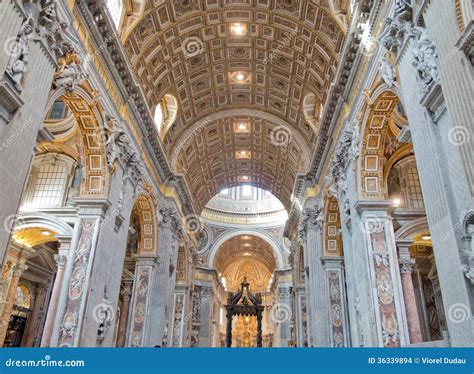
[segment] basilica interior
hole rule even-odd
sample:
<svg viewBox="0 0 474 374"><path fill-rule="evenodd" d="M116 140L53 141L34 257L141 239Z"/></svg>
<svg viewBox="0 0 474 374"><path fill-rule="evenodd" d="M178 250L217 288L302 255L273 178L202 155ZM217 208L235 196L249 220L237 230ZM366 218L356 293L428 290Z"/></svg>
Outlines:
<svg viewBox="0 0 474 374"><path fill-rule="evenodd" d="M474 260L473 75L474 11L471 0L13 0L0 2L0 249L0 347L465 347L474 345Z"/></svg>

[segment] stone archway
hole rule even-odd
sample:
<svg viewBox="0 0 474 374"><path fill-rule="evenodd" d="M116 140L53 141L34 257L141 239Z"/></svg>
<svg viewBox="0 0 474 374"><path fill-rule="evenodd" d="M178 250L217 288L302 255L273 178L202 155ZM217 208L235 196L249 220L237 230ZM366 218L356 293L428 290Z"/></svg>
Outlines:
<svg viewBox="0 0 474 374"><path fill-rule="evenodd" d="M242 236L255 236L265 241L270 245L277 260L276 264L278 269L284 268L286 263L285 259L285 255L282 251L282 249L278 242L272 237L266 233L260 231L249 229L238 230L229 232L215 239L213 243L209 249L209 253L207 262L208 266L212 267L215 262L215 259L218 251L222 244L231 239L235 237Z"/></svg>
<svg viewBox="0 0 474 374"><path fill-rule="evenodd" d="M387 196L387 190L384 180L384 171L386 164L386 160L396 152L401 145L396 138L400 131L406 124L406 120L397 109L400 102L398 94L390 89L384 89L382 85L373 96L376 98L369 98L361 132L361 146L358 169L359 187L359 197L363 199L374 200L384 200Z"/></svg>
<svg viewBox="0 0 474 374"><path fill-rule="evenodd" d="M108 138L108 131L111 129L106 129L107 124L103 123L100 112L96 103L88 92L92 90L84 84L71 92L64 89L59 89L52 94L46 109L47 112L56 100L61 100L68 106L76 120L83 146L82 152L85 174L84 179L81 184L80 197L105 197L108 193L108 171L106 159L106 142Z"/></svg>

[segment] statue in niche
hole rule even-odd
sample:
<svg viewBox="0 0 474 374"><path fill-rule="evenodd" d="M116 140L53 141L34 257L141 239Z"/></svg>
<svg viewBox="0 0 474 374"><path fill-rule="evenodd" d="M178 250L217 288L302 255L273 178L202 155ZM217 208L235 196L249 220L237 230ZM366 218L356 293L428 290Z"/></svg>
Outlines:
<svg viewBox="0 0 474 374"><path fill-rule="evenodd" d="M138 249L138 245L140 240L140 226L138 220L138 216L137 218L135 214L132 218L132 222L130 224L128 237L127 242L127 249L126 256L129 257L137 253Z"/></svg>
<svg viewBox="0 0 474 374"><path fill-rule="evenodd" d="M23 90L22 83L23 77L26 72L29 58L29 42L33 35L33 21L30 15L23 23L20 29L17 42L11 51L12 55L6 70L6 72L10 77L14 83L16 90L20 92Z"/></svg>
<svg viewBox="0 0 474 374"><path fill-rule="evenodd" d="M436 61L437 57L436 47L433 42L428 36L425 28L419 27L414 27L411 32L415 37L415 41L413 51L413 64L419 72L419 81L422 93L426 93L430 88L431 86L439 81L438 69Z"/></svg>

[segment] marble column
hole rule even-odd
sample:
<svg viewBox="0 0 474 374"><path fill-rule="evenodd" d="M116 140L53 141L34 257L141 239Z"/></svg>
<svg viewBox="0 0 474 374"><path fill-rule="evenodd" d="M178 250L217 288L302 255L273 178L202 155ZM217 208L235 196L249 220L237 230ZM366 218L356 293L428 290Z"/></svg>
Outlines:
<svg viewBox="0 0 474 374"><path fill-rule="evenodd" d="M277 293L275 302L270 312L270 319L274 326L275 338L275 347L288 347L293 337L291 336L292 314L292 287L290 283L281 282L277 279L276 291Z"/></svg>
<svg viewBox="0 0 474 374"><path fill-rule="evenodd" d="M330 327L331 347L342 347L349 346L348 318L346 300L343 259L338 257L324 257L322 260L325 271L326 278L325 287L327 287L327 294L329 299L328 312L330 315Z"/></svg>
<svg viewBox="0 0 474 374"><path fill-rule="evenodd" d="M11 280L6 299L6 303L4 307L1 319L0 328L0 347L3 347L10 319L17 293L17 289L20 278L23 273L28 267L22 262L20 262L14 266Z"/></svg>
<svg viewBox="0 0 474 374"><path fill-rule="evenodd" d="M309 328L310 346L321 347L326 347L330 346L329 331L330 327L329 304L326 287L321 287L326 281L325 271L321 261L323 253L322 231L323 215L321 204L310 198L305 204L305 207L300 224L300 235L305 247L305 261L307 262L308 282L304 285L309 288L309 299L307 301Z"/></svg>
<svg viewBox="0 0 474 374"><path fill-rule="evenodd" d="M40 334L39 328L40 328L41 317L46 297L47 287L41 283L36 289L34 303L33 312L29 318L28 329L24 341L23 346L28 347L34 347L38 337Z"/></svg>
<svg viewBox="0 0 474 374"><path fill-rule="evenodd" d="M133 289L130 308L129 309L130 316L129 331L126 337L126 345L133 347L153 347L157 345L162 346L158 342L150 340L149 333L153 328L153 316L158 312L152 307L151 300L152 295L156 293L155 282L154 276L157 265L157 255L137 255L136 260L135 277L133 283Z"/></svg>
<svg viewBox="0 0 474 374"><path fill-rule="evenodd" d="M373 288L371 297L375 306L375 325L377 340L376 344L382 347L399 347L407 344L407 334L406 319L400 275L398 269L397 252L393 227L390 214L391 202L387 201L360 201L355 205L361 217L361 230L364 234L364 244L369 264L369 281Z"/></svg>
<svg viewBox="0 0 474 374"><path fill-rule="evenodd" d="M49 347L52 333L56 317L60 295L61 289L63 284L64 276L65 269L67 261L67 256L59 254L55 256L55 258L57 265L57 270L50 299L43 331L41 343L41 347Z"/></svg>
<svg viewBox="0 0 474 374"><path fill-rule="evenodd" d="M154 268L153 293L150 298L150 308L154 311L150 318L150 323L146 335L146 344L150 346L162 346L164 335L169 333L173 309L172 299L174 291L175 263L178 242L182 231L181 222L177 211L174 207L164 206L159 209L160 219L158 234L158 249L159 259L156 267Z"/></svg>
<svg viewBox="0 0 474 374"><path fill-rule="evenodd" d="M0 285L0 315L2 314L4 307L6 303L6 299L8 291L12 273L12 270L14 266L14 262L8 259L3 267L1 276Z"/></svg>
<svg viewBox="0 0 474 374"><path fill-rule="evenodd" d="M186 296L187 292L186 288L175 291L174 296L173 318L171 326L171 330L169 342L169 347L183 347L184 329L184 312L186 309Z"/></svg>
<svg viewBox="0 0 474 374"><path fill-rule="evenodd" d="M133 281L124 281L121 291L122 298L121 311L118 330L117 347L124 347L125 345L129 315L130 303L132 292L132 287Z"/></svg>
<svg viewBox="0 0 474 374"><path fill-rule="evenodd" d="M0 218L0 222L11 222L18 210L22 192L28 176L30 164L35 152L34 150L39 130L42 126L46 112L46 107L50 94L54 73L56 69L56 62L44 38L36 33L36 26L28 42L28 63L21 82L22 90L17 89L4 72L10 61L11 53L6 53L5 47L0 54L0 158ZM18 1L1 2L0 24L1 25L0 39L1 46L15 48L11 43L19 32L21 24L26 20L27 14ZM0 264L3 262L10 238L11 230L0 230Z"/></svg>
<svg viewBox="0 0 474 374"><path fill-rule="evenodd" d="M297 335L297 347L304 347L308 346L308 337L307 332L308 326L307 317L306 296L303 288L297 288L295 294L295 308L296 312L297 332L296 337Z"/></svg>
<svg viewBox="0 0 474 374"><path fill-rule="evenodd" d="M213 287L210 285L203 285L200 290L201 291L200 296L199 304L200 322L198 338L198 347L210 347L212 338L212 322L213 300L214 295L213 292Z"/></svg>
<svg viewBox="0 0 474 374"><path fill-rule="evenodd" d="M412 276L414 261L415 260L408 257L400 257L399 259L401 278L404 299L407 318L407 320L410 342L411 344L422 342L422 335L421 330L414 289Z"/></svg>
<svg viewBox="0 0 474 374"><path fill-rule="evenodd" d="M472 157L470 166L468 155L472 155L468 124L472 123L472 113L469 98L472 94L472 88L470 84L467 60L455 45L457 30L454 7L445 2L434 2L422 12L427 29L417 28L417 37L410 34L406 35L398 51L397 63L403 95L403 101L409 124L430 231L444 305L446 312L451 346L471 346L474 339L474 320L470 317L473 289L462 270L466 265L463 261L462 222L465 212L472 207ZM421 73L417 68L424 69L423 61L415 62L415 52L423 51L423 48L431 48L431 55L435 55L430 68L425 74L433 76L433 80L429 85L424 84ZM458 315L462 316L460 321Z"/></svg>

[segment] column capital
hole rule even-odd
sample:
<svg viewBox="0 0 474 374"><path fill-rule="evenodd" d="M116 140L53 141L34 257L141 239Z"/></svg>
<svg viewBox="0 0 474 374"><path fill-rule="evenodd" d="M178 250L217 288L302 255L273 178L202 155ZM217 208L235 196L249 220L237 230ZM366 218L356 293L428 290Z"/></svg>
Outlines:
<svg viewBox="0 0 474 374"><path fill-rule="evenodd" d="M324 221L324 217L323 210L321 206L318 205L314 207L307 207L303 210L298 228L301 241L306 241L307 231L313 229L321 228Z"/></svg>
<svg viewBox="0 0 474 374"><path fill-rule="evenodd" d="M321 259L321 263L322 263L324 267L330 267L332 266L333 268L342 269L344 265L344 261L343 257L336 257L326 256L322 256Z"/></svg>
<svg viewBox="0 0 474 374"><path fill-rule="evenodd" d="M403 275L403 273L411 274L413 270L414 264L415 266L415 260L412 258L406 257L402 256L404 257L400 257L399 260L400 271Z"/></svg>
<svg viewBox="0 0 474 374"><path fill-rule="evenodd" d="M28 269L28 266L22 262L21 262L17 264L13 267L13 275L16 276L20 277L23 273L25 271Z"/></svg>
<svg viewBox="0 0 474 374"><path fill-rule="evenodd" d="M130 281L123 281L121 287L120 293L124 301L130 301L132 293L132 287L133 281L129 280Z"/></svg>
<svg viewBox="0 0 474 374"><path fill-rule="evenodd" d="M377 211L386 213L390 213L393 211L394 207L392 202L391 201L381 200L376 200L372 201L368 200L359 200L353 205L360 214L364 211L376 212Z"/></svg>
<svg viewBox="0 0 474 374"><path fill-rule="evenodd" d="M38 284L36 288L36 294L37 296L46 293L46 292L48 288L46 285L41 283L42 284Z"/></svg>
<svg viewBox="0 0 474 374"><path fill-rule="evenodd" d="M159 209L159 223L160 227L167 227L171 229L174 233L178 234L182 229L182 224L177 210L173 207L168 206L164 206Z"/></svg>
<svg viewBox="0 0 474 374"><path fill-rule="evenodd" d="M157 263L159 259L159 256L155 254L135 254L132 256L136 261L136 266L147 265L153 265Z"/></svg>
<svg viewBox="0 0 474 374"><path fill-rule="evenodd" d="M67 256L63 255L62 255L56 254L58 255L54 255L54 258L56 262L58 268L65 268L67 261Z"/></svg>

